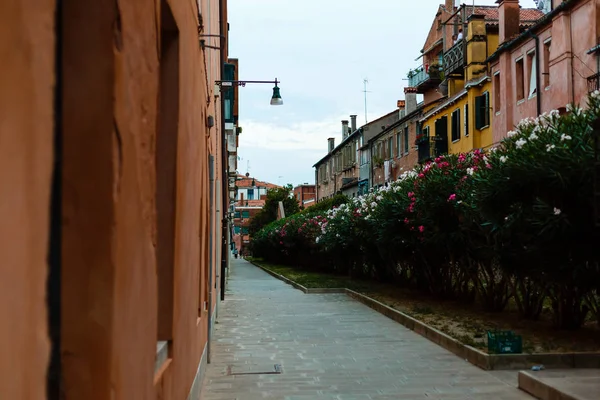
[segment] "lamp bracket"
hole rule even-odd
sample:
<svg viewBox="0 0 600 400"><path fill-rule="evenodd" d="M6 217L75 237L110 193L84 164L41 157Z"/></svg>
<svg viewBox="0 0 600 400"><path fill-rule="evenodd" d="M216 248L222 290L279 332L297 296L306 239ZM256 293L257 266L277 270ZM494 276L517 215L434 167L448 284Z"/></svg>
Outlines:
<svg viewBox="0 0 600 400"><path fill-rule="evenodd" d="M248 84L275 84L276 87L280 82L276 77L274 81L253 81L249 80L245 81L237 80L227 80L215 81L215 84L219 86L220 87L227 87L238 86L245 87L247 83Z"/></svg>

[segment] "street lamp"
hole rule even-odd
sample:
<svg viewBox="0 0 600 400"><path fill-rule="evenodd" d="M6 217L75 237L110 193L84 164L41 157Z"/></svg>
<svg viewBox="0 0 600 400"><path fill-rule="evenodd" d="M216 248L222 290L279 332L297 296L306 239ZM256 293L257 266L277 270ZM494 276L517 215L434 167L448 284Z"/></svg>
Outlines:
<svg viewBox="0 0 600 400"><path fill-rule="evenodd" d="M281 97L280 90L278 86L279 82L276 77L274 81L248 81L230 80L214 81L220 87L232 87L235 85L239 86L244 87L249 83L254 84L254 83L259 84L274 84L272 97L269 104L276 106L277 105L283 105L283 101Z"/></svg>

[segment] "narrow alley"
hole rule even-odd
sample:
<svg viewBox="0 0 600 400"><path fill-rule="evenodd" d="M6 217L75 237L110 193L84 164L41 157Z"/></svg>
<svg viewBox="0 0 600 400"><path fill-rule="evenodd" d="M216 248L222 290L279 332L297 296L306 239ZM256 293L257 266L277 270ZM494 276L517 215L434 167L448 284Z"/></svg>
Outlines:
<svg viewBox="0 0 600 400"><path fill-rule="evenodd" d="M304 399L437 399L492 399L499 400L532 399L527 395L494 375L477 368L424 338L342 294L305 294L276 279L244 260L232 260L232 270L226 299L221 305L211 350L211 362L207 369L201 398L205 400Z"/></svg>

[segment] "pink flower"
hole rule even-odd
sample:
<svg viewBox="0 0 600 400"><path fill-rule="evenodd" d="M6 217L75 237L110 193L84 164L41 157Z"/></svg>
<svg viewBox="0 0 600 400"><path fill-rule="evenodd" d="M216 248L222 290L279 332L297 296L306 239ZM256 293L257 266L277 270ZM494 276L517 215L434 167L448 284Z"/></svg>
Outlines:
<svg viewBox="0 0 600 400"><path fill-rule="evenodd" d="M419 178L423 178L426 176L422 173L419 173L418 176Z"/></svg>
<svg viewBox="0 0 600 400"><path fill-rule="evenodd" d="M420 230L418 231L422 233L423 231L424 233L424 228L425 230L424 226L420 225L418 229Z"/></svg>
<svg viewBox="0 0 600 400"><path fill-rule="evenodd" d="M412 196L413 198L415 194L413 193L415 192L408 192L408 197L412 198Z"/></svg>
<svg viewBox="0 0 600 400"><path fill-rule="evenodd" d="M404 221L405 224L408 224L409 222L408 218L405 218Z"/></svg>
<svg viewBox="0 0 600 400"><path fill-rule="evenodd" d="M280 241L280 245L283 245L283 243L284 242Z"/></svg>
<svg viewBox="0 0 600 400"><path fill-rule="evenodd" d="M456 199L456 194L451 194L448 199L449 203L451 201L455 201Z"/></svg>

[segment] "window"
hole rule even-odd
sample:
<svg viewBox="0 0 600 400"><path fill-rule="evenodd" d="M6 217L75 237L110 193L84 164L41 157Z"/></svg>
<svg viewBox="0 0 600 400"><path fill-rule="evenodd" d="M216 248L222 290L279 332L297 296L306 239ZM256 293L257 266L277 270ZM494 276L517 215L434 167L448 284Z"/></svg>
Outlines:
<svg viewBox="0 0 600 400"><path fill-rule="evenodd" d="M464 134L466 138L469 134L469 115L468 113L469 109L469 105L467 104L465 104L464 109Z"/></svg>
<svg viewBox="0 0 600 400"><path fill-rule="evenodd" d="M396 157L400 158L401 156L401 135L398 133L396 136Z"/></svg>
<svg viewBox="0 0 600 400"><path fill-rule="evenodd" d="M429 140L424 140L419 142L418 147L418 161L423 162L430 158L430 144ZM416 125L418 126L418 131L417 136L428 138L429 136L429 127L424 127L421 131L420 125Z"/></svg>
<svg viewBox="0 0 600 400"><path fill-rule="evenodd" d="M456 109L453 113L452 111L451 120L451 128L452 142L460 140L461 135L460 134L460 109Z"/></svg>
<svg viewBox="0 0 600 400"><path fill-rule="evenodd" d="M407 154L408 154L409 150L409 128L407 125L404 129L404 153Z"/></svg>
<svg viewBox="0 0 600 400"><path fill-rule="evenodd" d="M242 211L242 218L246 219L250 218L250 212L246 210L244 211Z"/></svg>
<svg viewBox="0 0 600 400"><path fill-rule="evenodd" d="M549 87L550 85L550 73L549 66L551 46L551 41L550 39L545 42L544 41L543 52L543 81L544 87Z"/></svg>
<svg viewBox="0 0 600 400"><path fill-rule="evenodd" d="M361 164L362 165L367 164L368 162L368 152L367 150L363 150L360 152Z"/></svg>
<svg viewBox="0 0 600 400"><path fill-rule="evenodd" d="M517 60L515 66L515 71L516 97L517 101L523 100L525 95L524 84L525 81L524 76L524 71L523 58Z"/></svg>
<svg viewBox="0 0 600 400"><path fill-rule="evenodd" d="M475 128L479 130L489 126L489 92L485 92L480 96L475 97Z"/></svg>
<svg viewBox="0 0 600 400"><path fill-rule="evenodd" d="M254 200L254 189L247 189L247 199L250 200Z"/></svg>
<svg viewBox="0 0 600 400"><path fill-rule="evenodd" d="M393 138L391 135L387 140L387 159L392 159L393 157Z"/></svg>
<svg viewBox="0 0 600 400"><path fill-rule="evenodd" d="M537 90L537 79L536 54L535 50L527 54L527 59L529 75L529 90L528 97L531 98L536 94Z"/></svg>
<svg viewBox="0 0 600 400"><path fill-rule="evenodd" d="M234 233L236 234L240 234L241 231L241 227L239 226L234 226Z"/></svg>
<svg viewBox="0 0 600 400"><path fill-rule="evenodd" d="M238 220L241 216L241 213L239 211L235 211L234 216L234 218L238 218Z"/></svg>
<svg viewBox="0 0 600 400"><path fill-rule="evenodd" d="M246 235L249 234L249 228L247 227L242 227L242 234Z"/></svg>
<svg viewBox="0 0 600 400"><path fill-rule="evenodd" d="M498 71L494 76L493 80L494 100L494 112L499 113L501 109L501 101L500 80L500 74Z"/></svg>

